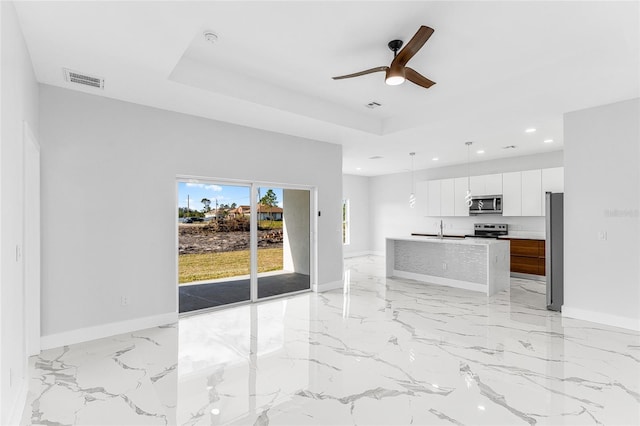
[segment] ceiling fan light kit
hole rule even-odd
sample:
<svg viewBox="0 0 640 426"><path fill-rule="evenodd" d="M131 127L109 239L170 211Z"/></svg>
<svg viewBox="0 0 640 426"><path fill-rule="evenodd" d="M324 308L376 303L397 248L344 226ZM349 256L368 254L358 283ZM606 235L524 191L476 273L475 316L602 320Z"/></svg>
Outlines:
<svg viewBox="0 0 640 426"><path fill-rule="evenodd" d="M432 28L425 26L421 26L417 32L401 51L400 49L403 44L402 40L393 40L388 43L388 48L394 52L394 58L390 65L377 67L351 74L333 77L334 80L337 80L356 77L377 72L385 71L385 84L394 86L402 84L406 79L427 89L436 83L425 77L413 69L406 66L408 62L422 47L434 32Z"/></svg>

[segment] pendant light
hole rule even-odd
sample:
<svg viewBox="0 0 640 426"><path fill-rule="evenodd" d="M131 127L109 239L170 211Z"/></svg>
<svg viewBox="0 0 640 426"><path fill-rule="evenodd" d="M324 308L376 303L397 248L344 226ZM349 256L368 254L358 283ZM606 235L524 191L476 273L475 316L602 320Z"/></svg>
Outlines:
<svg viewBox="0 0 640 426"><path fill-rule="evenodd" d="M414 186L414 160L415 152L410 152L409 154L411 157L411 189L409 197L409 206L410 208L414 208L416 203L416 200Z"/></svg>
<svg viewBox="0 0 640 426"><path fill-rule="evenodd" d="M467 191L465 197L465 203L467 207L471 207L472 203L472 197L470 189L470 148L473 142L469 141L464 143L467 147L467 172L468 176L467 183Z"/></svg>

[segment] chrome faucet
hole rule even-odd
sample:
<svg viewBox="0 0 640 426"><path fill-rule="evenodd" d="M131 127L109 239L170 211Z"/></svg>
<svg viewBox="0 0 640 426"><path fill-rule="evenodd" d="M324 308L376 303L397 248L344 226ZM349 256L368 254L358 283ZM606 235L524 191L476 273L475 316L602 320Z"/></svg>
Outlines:
<svg viewBox="0 0 640 426"><path fill-rule="evenodd" d="M440 230L438 236L441 240L442 239L444 235L443 234L443 220L441 220L440 223Z"/></svg>

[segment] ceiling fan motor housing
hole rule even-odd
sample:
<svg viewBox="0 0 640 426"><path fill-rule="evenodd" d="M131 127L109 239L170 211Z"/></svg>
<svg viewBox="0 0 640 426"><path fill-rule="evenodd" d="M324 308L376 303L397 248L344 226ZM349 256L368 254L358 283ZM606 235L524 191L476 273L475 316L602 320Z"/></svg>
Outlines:
<svg viewBox="0 0 640 426"><path fill-rule="evenodd" d="M398 49L399 51L403 44L403 41L401 40L393 40L388 43L388 48L394 52L394 58L397 53Z"/></svg>

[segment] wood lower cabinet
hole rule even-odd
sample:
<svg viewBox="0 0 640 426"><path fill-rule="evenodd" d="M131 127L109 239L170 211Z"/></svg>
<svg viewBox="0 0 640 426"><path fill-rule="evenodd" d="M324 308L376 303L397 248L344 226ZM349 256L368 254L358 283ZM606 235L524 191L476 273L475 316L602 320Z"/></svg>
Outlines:
<svg viewBox="0 0 640 426"><path fill-rule="evenodd" d="M545 240L520 239L510 238L510 250L511 272L523 273L528 274L545 276Z"/></svg>

